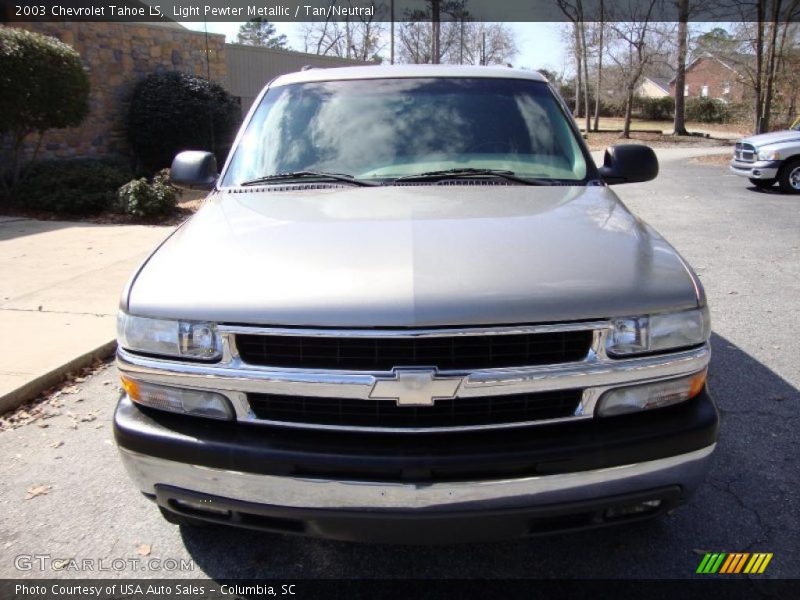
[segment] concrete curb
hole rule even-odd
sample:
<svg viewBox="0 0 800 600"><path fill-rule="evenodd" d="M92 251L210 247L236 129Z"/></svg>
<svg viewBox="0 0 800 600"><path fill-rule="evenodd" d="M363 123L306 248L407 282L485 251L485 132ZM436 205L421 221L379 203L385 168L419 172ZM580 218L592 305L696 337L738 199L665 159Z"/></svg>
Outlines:
<svg viewBox="0 0 800 600"><path fill-rule="evenodd" d="M27 401L34 398L43 391L58 384L69 373L91 364L97 359L106 359L116 351L116 340L111 340L90 351L79 356L56 368L27 382L11 392L0 397L0 415L15 409Z"/></svg>

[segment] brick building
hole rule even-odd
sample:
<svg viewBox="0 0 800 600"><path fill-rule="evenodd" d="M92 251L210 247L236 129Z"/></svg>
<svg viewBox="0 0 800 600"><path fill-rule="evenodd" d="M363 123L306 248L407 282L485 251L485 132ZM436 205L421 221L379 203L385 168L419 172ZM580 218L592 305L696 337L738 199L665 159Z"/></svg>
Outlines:
<svg viewBox="0 0 800 600"><path fill-rule="evenodd" d="M684 96L691 98L704 97L723 100L727 102L737 103L747 100L748 89L744 82L743 70L740 64L731 60L724 60L709 54L704 54L693 61L687 66L684 92ZM670 84L670 93L675 94L675 79L671 79Z"/></svg>

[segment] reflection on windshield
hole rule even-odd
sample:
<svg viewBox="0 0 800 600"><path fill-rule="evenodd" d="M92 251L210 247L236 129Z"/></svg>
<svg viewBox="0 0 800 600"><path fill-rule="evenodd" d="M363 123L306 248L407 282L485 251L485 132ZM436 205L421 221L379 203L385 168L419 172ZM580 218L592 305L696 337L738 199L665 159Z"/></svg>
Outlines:
<svg viewBox="0 0 800 600"><path fill-rule="evenodd" d="M346 173L358 178L384 180L436 170L459 168L503 169L528 177L580 180L586 178L586 164L575 137L549 88L543 83L527 80L478 78L409 78L301 83L269 89L249 124L222 183L231 186L250 179L278 173L307 170Z"/></svg>

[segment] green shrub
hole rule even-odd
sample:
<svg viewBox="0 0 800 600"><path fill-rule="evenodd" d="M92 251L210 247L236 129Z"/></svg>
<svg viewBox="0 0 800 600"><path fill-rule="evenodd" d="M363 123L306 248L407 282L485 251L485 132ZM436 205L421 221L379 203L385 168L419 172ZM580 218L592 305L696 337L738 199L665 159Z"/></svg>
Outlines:
<svg viewBox="0 0 800 600"><path fill-rule="evenodd" d="M7 191L18 183L24 171L22 163L22 141L28 136L35 133L41 134L48 129L78 126L88 114L89 80L78 53L71 47L51 37L7 26L0 28L0 122L0 136L6 137L10 155L0 166L4 172L0 178L6 185Z"/></svg>
<svg viewBox="0 0 800 600"><path fill-rule="evenodd" d="M164 169L155 175L150 183L146 178L134 179L118 189L116 208L119 212L139 217L148 217L168 214L175 209L179 191L170 182L168 169Z"/></svg>
<svg viewBox="0 0 800 600"><path fill-rule="evenodd" d="M640 117L645 120L662 121L667 121L672 120L674 116L675 106L674 98L670 96L659 98L649 98L645 97L637 98L636 104Z"/></svg>
<svg viewBox="0 0 800 600"><path fill-rule="evenodd" d="M32 167L28 176L18 187L14 194L15 203L20 207L72 214L88 214L100 212L110 207L116 196L116 192L120 185L130 178L131 174L129 169L122 165L109 161L91 159L43 160Z"/></svg>
<svg viewBox="0 0 800 600"><path fill-rule="evenodd" d="M721 100L708 98L699 97L697 98L690 98L686 100L685 115L686 121L706 123L726 123L730 121L731 117L731 111L727 104Z"/></svg>
<svg viewBox="0 0 800 600"><path fill-rule="evenodd" d="M625 100L601 100L600 111L600 117L614 117L619 118L625 116Z"/></svg>
<svg viewBox="0 0 800 600"><path fill-rule="evenodd" d="M151 172L170 166L175 155L182 150L205 150L214 152L220 165L224 160L240 120L240 106L220 85L204 79L176 72L152 74L138 83L134 91L128 117L128 136L132 147L142 166Z"/></svg>

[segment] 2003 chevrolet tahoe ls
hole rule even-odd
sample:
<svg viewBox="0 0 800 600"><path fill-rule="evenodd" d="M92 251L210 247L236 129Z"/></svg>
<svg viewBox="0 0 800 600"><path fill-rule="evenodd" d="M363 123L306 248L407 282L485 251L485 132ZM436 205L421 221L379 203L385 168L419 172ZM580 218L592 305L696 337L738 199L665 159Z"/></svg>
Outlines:
<svg viewBox="0 0 800 600"><path fill-rule="evenodd" d="M702 479L717 438L718 414L706 388L710 325L704 290L691 268L656 231L630 213L608 185L651 180L659 170L653 150L635 144L610 147L598 169L561 100L539 73L487 67L375 67L306 70L274 79L254 104L219 175L212 154L191 151L178 155L171 170L175 182L212 189L202 208L152 253L123 290L118 325L118 364L125 390L115 414L115 434L124 464L140 490L155 501L168 521L184 524L216 523L347 540L410 542L508 538L639 520L671 509L685 500Z"/></svg>

